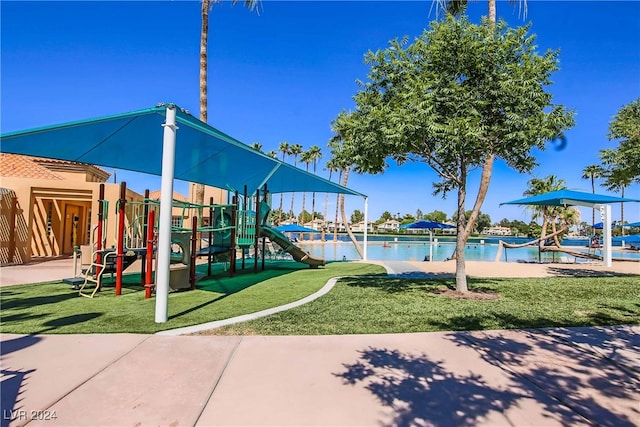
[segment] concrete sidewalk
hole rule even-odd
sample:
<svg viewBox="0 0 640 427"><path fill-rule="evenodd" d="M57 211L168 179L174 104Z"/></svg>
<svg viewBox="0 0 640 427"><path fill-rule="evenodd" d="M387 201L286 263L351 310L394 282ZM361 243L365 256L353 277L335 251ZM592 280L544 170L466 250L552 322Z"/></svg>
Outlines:
<svg viewBox="0 0 640 427"><path fill-rule="evenodd" d="M313 426L414 425L457 426L480 425L551 426L567 425L640 426L640 326L590 328L336 336L239 337L132 335L3 335L1 345L3 426L147 426Z"/></svg>

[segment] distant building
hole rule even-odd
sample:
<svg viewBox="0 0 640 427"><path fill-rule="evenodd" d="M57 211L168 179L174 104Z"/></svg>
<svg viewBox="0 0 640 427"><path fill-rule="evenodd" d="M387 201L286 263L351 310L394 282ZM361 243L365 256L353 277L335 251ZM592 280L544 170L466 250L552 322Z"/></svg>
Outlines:
<svg viewBox="0 0 640 427"><path fill-rule="evenodd" d="M365 225L364 221L360 221L360 222L351 225L352 231L355 232L364 232L365 230ZM372 221L368 221L367 228L368 233L373 231L373 223Z"/></svg>
<svg viewBox="0 0 640 427"><path fill-rule="evenodd" d="M493 226L491 227L487 227L482 230L482 234L489 235L508 236L512 235L512 231L511 228L507 227L497 226Z"/></svg>
<svg viewBox="0 0 640 427"><path fill-rule="evenodd" d="M400 226L400 222L396 220L392 219L391 219L382 223L377 226L377 230L383 232L396 232L398 231Z"/></svg>

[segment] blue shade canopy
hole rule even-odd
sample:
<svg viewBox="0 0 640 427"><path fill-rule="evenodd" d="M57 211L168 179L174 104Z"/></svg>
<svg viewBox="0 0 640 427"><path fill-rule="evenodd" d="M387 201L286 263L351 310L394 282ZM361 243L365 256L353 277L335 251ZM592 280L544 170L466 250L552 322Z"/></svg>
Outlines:
<svg viewBox="0 0 640 427"><path fill-rule="evenodd" d="M400 228L405 229L449 229L456 227L448 224L431 221L424 220L420 220L415 222L407 224L400 226Z"/></svg>
<svg viewBox="0 0 640 427"><path fill-rule="evenodd" d="M640 227L640 222L633 222L635 223L630 223L622 225L625 227Z"/></svg>
<svg viewBox="0 0 640 427"><path fill-rule="evenodd" d="M316 233L319 231L314 229L306 227L296 224L285 224L287 225L283 225L275 227L275 229L281 232L289 232L310 233Z"/></svg>
<svg viewBox="0 0 640 427"><path fill-rule="evenodd" d="M0 136L2 152L80 162L162 176L163 126L167 105L161 105L156 107L125 113L4 134ZM177 108L176 117L177 127L174 179L204 184L225 189L242 191L245 184L250 194L266 185L271 193L294 192L326 192L365 196L360 193L282 162L256 150L227 135L190 115L187 111Z"/></svg>
<svg viewBox="0 0 640 427"><path fill-rule="evenodd" d="M634 234L636 235L623 236L619 236L612 239L614 241L615 241L619 242L624 241L625 243L636 244L640 243L640 234Z"/></svg>
<svg viewBox="0 0 640 427"><path fill-rule="evenodd" d="M557 206L582 206L593 207L599 205L623 202L640 202L640 200L604 195L568 190L565 189L525 198L507 202L501 203L501 205L507 204L524 205Z"/></svg>

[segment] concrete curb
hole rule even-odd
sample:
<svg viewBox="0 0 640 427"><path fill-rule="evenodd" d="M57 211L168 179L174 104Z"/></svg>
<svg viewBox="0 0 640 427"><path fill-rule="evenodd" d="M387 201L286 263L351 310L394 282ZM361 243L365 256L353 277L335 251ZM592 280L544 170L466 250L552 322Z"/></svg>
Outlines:
<svg viewBox="0 0 640 427"><path fill-rule="evenodd" d="M173 336L190 334L233 324L249 321L294 308L310 302L328 293L335 285L337 281L348 276L340 276L329 279L325 285L321 289L306 297L288 304L236 317L214 321L202 324L157 332L156 335L160 335Z"/></svg>

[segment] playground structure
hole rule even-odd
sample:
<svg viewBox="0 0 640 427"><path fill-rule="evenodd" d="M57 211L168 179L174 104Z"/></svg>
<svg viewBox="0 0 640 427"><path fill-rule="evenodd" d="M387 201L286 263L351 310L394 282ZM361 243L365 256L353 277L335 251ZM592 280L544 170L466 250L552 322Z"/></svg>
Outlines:
<svg viewBox="0 0 640 427"><path fill-rule="evenodd" d="M315 268L325 264L325 260L314 258L298 247L284 235L271 227L267 222L270 210L268 189L257 190L255 195L248 195L245 188L243 195L235 191L230 204L214 204L211 197L209 205L199 205L174 199L172 209L182 209L181 221L172 223L171 238L170 275L169 286L173 291L194 289L197 279L196 270L197 258L207 256L207 276L211 276L212 263L223 262L230 277L236 272L236 261L241 260L241 269L245 269L247 259L252 257L254 273L258 271L260 259L265 270L266 239L279 246L295 260ZM116 204L116 246L107 249L105 237L108 229L105 213L109 210L109 202L104 199L104 184L100 189L97 225L91 235L91 244L80 249L83 276L76 276L77 264L72 278L63 280L78 290L80 296L92 298L101 290L106 274L115 279L115 296L122 294L122 279L124 271L136 261L141 258L140 285L145 288L145 297L150 298L155 285L153 281L154 259L157 253L160 202L149 199L148 189L142 202L126 201L126 182L121 185L120 198ZM183 222L193 213L189 226Z"/></svg>

